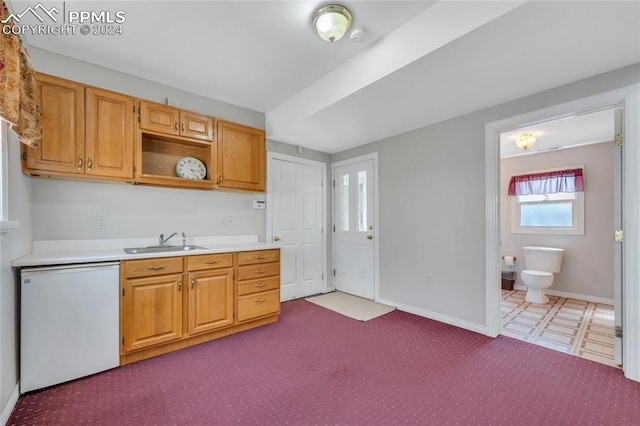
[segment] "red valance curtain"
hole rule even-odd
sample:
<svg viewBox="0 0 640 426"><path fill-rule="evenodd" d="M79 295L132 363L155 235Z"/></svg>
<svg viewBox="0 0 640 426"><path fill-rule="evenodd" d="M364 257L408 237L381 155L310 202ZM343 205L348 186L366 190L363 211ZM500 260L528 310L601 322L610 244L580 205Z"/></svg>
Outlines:
<svg viewBox="0 0 640 426"><path fill-rule="evenodd" d="M9 12L4 0L2 0L2 7L0 11L0 21L8 20L0 25L1 30L0 37L0 120L9 121L12 130L22 142L33 146L42 135L39 100L37 93L36 78L20 36L4 28L12 28L14 24L13 20L9 19Z"/></svg>
<svg viewBox="0 0 640 426"><path fill-rule="evenodd" d="M584 191L583 169L578 168L576 169L562 170L522 175L516 176L512 176L509 184L508 195L521 195L563 193L570 192L580 192Z"/></svg>

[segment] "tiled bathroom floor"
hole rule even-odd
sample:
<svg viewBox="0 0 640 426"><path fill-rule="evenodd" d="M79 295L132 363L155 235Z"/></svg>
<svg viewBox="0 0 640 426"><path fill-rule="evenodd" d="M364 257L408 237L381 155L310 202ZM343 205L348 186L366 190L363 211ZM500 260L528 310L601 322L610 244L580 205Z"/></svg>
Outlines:
<svg viewBox="0 0 640 426"><path fill-rule="evenodd" d="M502 326L501 334L507 336L612 366L618 367L614 360L614 307L609 305L554 296L550 296L547 304L532 304L525 301L525 292L516 290L502 290L501 316Z"/></svg>

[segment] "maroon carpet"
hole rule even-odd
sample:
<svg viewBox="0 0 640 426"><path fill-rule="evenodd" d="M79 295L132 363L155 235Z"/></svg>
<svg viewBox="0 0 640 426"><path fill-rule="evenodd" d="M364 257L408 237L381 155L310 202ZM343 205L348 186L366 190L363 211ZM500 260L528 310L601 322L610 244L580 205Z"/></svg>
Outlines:
<svg viewBox="0 0 640 426"><path fill-rule="evenodd" d="M571 424L640 425L640 383L628 380L616 369L505 337L494 339L399 311L367 322L356 321L302 300L283 303L281 320L277 323L133 364L20 397L8 425L98 424L123 425L289 424L320 424L353 425L395 424Z"/></svg>

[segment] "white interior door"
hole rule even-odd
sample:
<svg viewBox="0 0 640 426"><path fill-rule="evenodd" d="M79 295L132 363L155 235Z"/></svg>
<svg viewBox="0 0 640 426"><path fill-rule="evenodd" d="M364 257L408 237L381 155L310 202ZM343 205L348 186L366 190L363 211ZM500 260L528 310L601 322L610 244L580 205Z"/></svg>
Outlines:
<svg viewBox="0 0 640 426"><path fill-rule="evenodd" d="M324 278L326 251L323 222L324 218L323 182L326 166L300 163L293 160L273 158L270 162L270 183L272 211L272 241L281 246L281 300L284 301L304 297L323 292L326 288Z"/></svg>
<svg viewBox="0 0 640 426"><path fill-rule="evenodd" d="M335 285L337 290L373 300L375 296L374 268L375 264L374 248L375 244L374 233L374 159L367 159L362 161L335 167L333 171L334 199L334 262Z"/></svg>

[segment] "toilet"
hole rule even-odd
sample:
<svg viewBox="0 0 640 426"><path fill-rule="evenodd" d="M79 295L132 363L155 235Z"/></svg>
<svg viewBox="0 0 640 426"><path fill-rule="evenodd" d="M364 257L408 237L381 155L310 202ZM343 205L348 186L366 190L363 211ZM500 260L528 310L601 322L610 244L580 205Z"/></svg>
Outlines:
<svg viewBox="0 0 640 426"><path fill-rule="evenodd" d="M549 299L545 294L545 290L553 284L554 274L560 272L564 249L559 248L528 246L523 248L526 269L521 271L520 278L527 288L526 296L525 300L530 303L543 304L547 303Z"/></svg>

